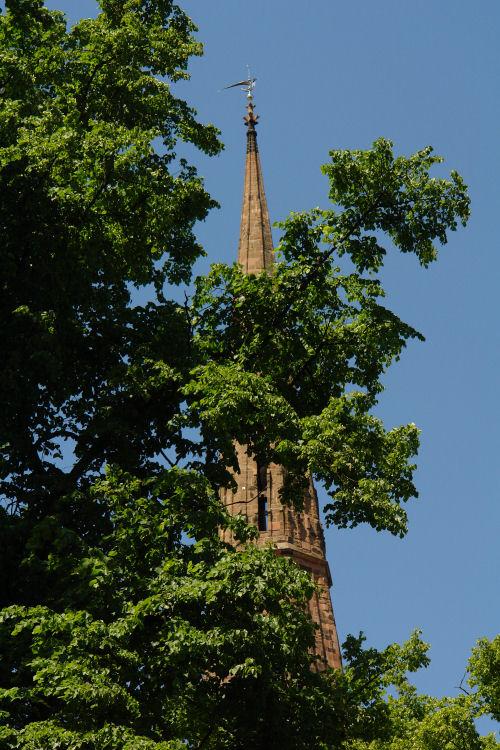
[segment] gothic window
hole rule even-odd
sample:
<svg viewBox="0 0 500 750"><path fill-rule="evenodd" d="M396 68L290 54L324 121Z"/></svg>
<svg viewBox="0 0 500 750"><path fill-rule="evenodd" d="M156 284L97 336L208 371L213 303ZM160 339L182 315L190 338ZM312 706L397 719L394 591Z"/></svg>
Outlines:
<svg viewBox="0 0 500 750"><path fill-rule="evenodd" d="M268 518L267 503L267 499L265 495L259 495L258 502L258 527L260 531L268 531Z"/></svg>
<svg viewBox="0 0 500 750"><path fill-rule="evenodd" d="M267 466L257 464L257 478L258 500L258 529L261 531L268 531L268 504L265 492L267 488Z"/></svg>

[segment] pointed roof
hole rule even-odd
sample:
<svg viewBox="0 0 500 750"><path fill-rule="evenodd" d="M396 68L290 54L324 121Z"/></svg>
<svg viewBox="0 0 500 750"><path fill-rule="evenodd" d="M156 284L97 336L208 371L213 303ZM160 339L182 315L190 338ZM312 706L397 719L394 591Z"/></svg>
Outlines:
<svg viewBox="0 0 500 750"><path fill-rule="evenodd" d="M272 271L274 255L270 221L266 198L258 148L256 128L258 117L254 112L254 106L251 98L247 105L247 114L244 119L247 129L247 145L244 190L241 217L239 245L238 250L238 262L246 273L256 274L265 270Z"/></svg>

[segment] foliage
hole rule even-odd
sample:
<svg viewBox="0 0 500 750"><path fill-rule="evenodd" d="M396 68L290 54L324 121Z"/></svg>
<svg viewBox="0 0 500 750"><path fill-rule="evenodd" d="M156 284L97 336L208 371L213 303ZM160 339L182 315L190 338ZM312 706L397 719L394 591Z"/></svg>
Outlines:
<svg viewBox="0 0 500 750"><path fill-rule="evenodd" d="M115 460L131 469L145 464L160 440L154 437L171 415L176 391L176 357L169 356L169 376L164 368L165 407L157 414L144 407L148 397L139 381L153 378L161 363L165 330L175 332L181 359L186 342L184 318L176 305L131 307L131 285L155 284L160 293L165 280L188 280L192 263L202 252L192 232L194 223L205 217L212 203L193 167L176 159L175 142L181 138L210 154L219 151L215 128L200 125L188 105L173 95L170 82L185 78L188 58L202 52L189 19L170 2L104 2L98 19L84 19L68 32L63 14L47 11L40 0L10 0L0 25L0 139L2 264L3 274L1 349L4 353L1 406L3 474L1 490L12 503L26 503L71 491L83 476ZM76 461L69 473L61 469L61 441L73 441ZM135 375L137 367L145 371L141 379Z"/></svg>
<svg viewBox="0 0 500 750"><path fill-rule="evenodd" d="M9 0L0 19L0 247L2 252L0 458L0 562L5 579L0 596L0 748L87 750L275 747L416 749L496 747L493 739L479 740L471 719L479 711L496 712L493 644L480 643L470 662L474 695L439 701L416 695L406 676L427 663L426 647L416 633L406 645L366 650L361 637L346 640L344 672L312 671L314 631L305 606L313 591L309 575L252 542L255 532L239 518L228 518L218 500L220 484L231 482L227 467L235 464L234 441L247 444L260 458L282 462L289 472L283 500L300 507L300 487L307 472L324 482L330 494L326 518L342 527L363 522L403 535L407 524L402 504L416 493L411 474L419 437L414 424L389 430L372 415L383 374L410 339L421 336L380 303L384 292L375 274L383 260L382 236L426 265L436 256L435 245L468 216L468 199L459 176L439 180L428 175L436 159L428 148L411 157L393 157L390 142L379 140L370 151L333 152L325 171L330 181L331 209L293 215L283 223L282 258L273 275L246 276L236 267L215 266L207 278L197 280L193 299L179 305L170 285L188 282L194 261L203 253L192 230L214 204L192 166L176 156L180 140L213 155L221 149L215 128L198 123L194 110L173 93L172 84L186 78L189 58L202 52L191 20L169 0L102 0L100 15L67 29L63 14L45 9L42 0ZM230 526L242 545L238 552L220 542L217 529ZM149 302L139 305L133 287L147 291ZM337 266L342 256L350 258L350 272Z"/></svg>
<svg viewBox="0 0 500 750"><path fill-rule="evenodd" d="M490 714L498 721L500 720L500 634L490 641L484 638L479 640L472 652L468 667L470 673L469 684L477 689L477 697L479 698L480 712Z"/></svg>
<svg viewBox="0 0 500 750"><path fill-rule="evenodd" d="M326 507L326 521L344 527L364 522L402 536L406 531L406 514L401 504L417 494L412 480L413 458L418 447L418 429L412 424L386 431L383 424L370 413L382 388L382 376L390 364L399 357L408 339L424 337L380 303L385 295L379 280L372 275L380 268L386 249L380 244L384 236L404 252L414 252L424 266L436 257L435 241L446 242L446 232L468 218L468 200L463 182L455 172L450 179L430 177L429 169L440 160L429 147L410 157L393 157L391 143L380 138L369 151L331 151L331 163L322 168L330 181L330 197L339 207L294 214L281 224L283 235L279 250L283 258L272 275L257 278L243 274L237 267L214 266L207 279L198 279L193 321L195 342L207 361L194 370L195 378L183 391L191 400L185 424L199 428L213 455L223 455L230 464L234 439L249 446L262 462L276 461L286 467L288 483L283 500L293 503L297 486L308 471L324 483L332 500ZM344 256L349 256L351 270L342 272L337 263Z"/></svg>
<svg viewBox="0 0 500 750"><path fill-rule="evenodd" d="M60 732L63 747L121 747L120 742L144 742L144 747L178 747L177 738L189 738L195 747L205 734L214 734L213 746L236 747L235 720L241 732L241 704L246 706L245 718L250 732L252 722L265 721L266 712L297 716L286 732L298 731L311 691L326 692L310 668L310 657L303 644L312 642L312 627L304 608L312 592L311 581L288 561L276 557L271 549L260 552L254 547L230 554L212 537L191 545L181 542L181 532L194 526L200 534L200 520L209 528L217 524L221 514L215 494L196 476L171 468L160 477L143 482L118 474L101 479L93 488L94 499L105 505L113 520L106 529L96 530L95 541L68 534L62 517L50 519L52 540L47 541L47 521L31 537L33 560L26 560L25 577L29 585L43 560L49 568L43 578L53 580L54 590L45 596L46 605L13 605L2 610L0 640L5 657L2 672L4 714L22 747L50 747ZM64 546L64 555L47 558L43 549ZM72 602L63 601L71 593Z"/></svg>

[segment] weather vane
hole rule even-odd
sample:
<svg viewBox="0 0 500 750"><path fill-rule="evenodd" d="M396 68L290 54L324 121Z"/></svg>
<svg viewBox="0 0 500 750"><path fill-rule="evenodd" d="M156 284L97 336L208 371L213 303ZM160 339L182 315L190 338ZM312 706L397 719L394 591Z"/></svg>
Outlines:
<svg viewBox="0 0 500 750"><path fill-rule="evenodd" d="M247 66L248 74L247 79L224 87L223 91L224 90L236 87L239 87L241 90L246 91L246 95L249 100L253 100L253 89L255 88L256 78L251 76L249 66Z"/></svg>

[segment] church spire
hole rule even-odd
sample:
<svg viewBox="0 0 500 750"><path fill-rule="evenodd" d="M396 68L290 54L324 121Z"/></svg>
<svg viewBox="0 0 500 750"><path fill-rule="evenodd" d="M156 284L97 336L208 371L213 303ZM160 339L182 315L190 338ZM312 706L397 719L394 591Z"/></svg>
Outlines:
<svg viewBox="0 0 500 750"><path fill-rule="evenodd" d="M285 482L285 468L274 463L267 465L260 464L247 446L236 444L235 448L238 460L239 472L233 473L234 487L221 489L221 499L231 515L242 515L259 530L257 545L272 544L277 554L288 557L310 573L317 587L309 603L310 614L316 625L315 652L318 658L316 668L320 670L326 667L341 668L340 648L330 594L331 578L326 553L317 495L311 478L309 476L304 492L301 512L281 502L281 491ZM247 127L247 150L238 260L245 273L256 274L265 271L271 274L273 266L273 249L270 223L257 144L256 128L258 117L255 113L251 94L255 78L228 87L244 86L248 97L247 112L245 123ZM221 530L223 540L232 544L238 543L229 529Z"/></svg>
<svg viewBox="0 0 500 750"><path fill-rule="evenodd" d="M246 273L256 274L265 270L272 272L274 256L270 221L266 198L258 148L256 127L259 118L254 111L254 106L250 92L247 105L247 113L244 119L247 130L247 144L245 174L238 254L238 262Z"/></svg>

